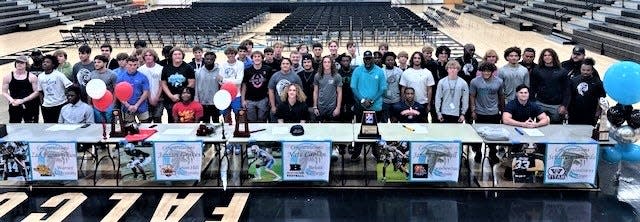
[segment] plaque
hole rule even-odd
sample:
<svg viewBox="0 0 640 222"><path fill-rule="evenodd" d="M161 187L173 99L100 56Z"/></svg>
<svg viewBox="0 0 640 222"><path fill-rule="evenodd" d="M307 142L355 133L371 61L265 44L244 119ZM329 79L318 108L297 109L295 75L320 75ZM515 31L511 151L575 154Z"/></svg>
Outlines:
<svg viewBox="0 0 640 222"><path fill-rule="evenodd" d="M360 132L358 136L359 139L379 139L380 137L379 130L378 132L377 120L376 116L375 111L363 111L361 126Z"/></svg>
<svg viewBox="0 0 640 222"><path fill-rule="evenodd" d="M245 108L244 108L239 111L237 116L236 117L236 122L235 126L234 137L250 137L250 134L248 122L246 116L247 109Z"/></svg>
<svg viewBox="0 0 640 222"><path fill-rule="evenodd" d="M110 137L122 137L126 136L125 125L123 119L122 114L119 109L113 109L112 111L111 128Z"/></svg>
<svg viewBox="0 0 640 222"><path fill-rule="evenodd" d="M604 98L600 98L599 104L601 109L601 114L598 122L593 130L592 137L594 140L599 141L609 141L609 133L610 125L606 115L608 111L609 107L608 101Z"/></svg>

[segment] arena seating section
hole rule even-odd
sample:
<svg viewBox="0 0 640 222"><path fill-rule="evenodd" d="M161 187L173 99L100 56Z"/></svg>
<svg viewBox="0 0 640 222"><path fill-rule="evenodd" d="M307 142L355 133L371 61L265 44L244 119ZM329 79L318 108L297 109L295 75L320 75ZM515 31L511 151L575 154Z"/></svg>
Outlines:
<svg viewBox="0 0 640 222"><path fill-rule="evenodd" d="M516 0L488 0L484 2L469 0L464 0L464 3L472 14L497 22L521 31L530 31L534 30L541 33L565 38L574 43L579 44L599 53L619 59L640 61L640 9L640 0L627 0L624 8L620 3L613 0L589 0L585 1L571 0L552 0L538 1Z"/></svg>
<svg viewBox="0 0 640 222"><path fill-rule="evenodd" d="M321 42L326 42L332 39L344 42L351 40L365 44L374 44L380 42L387 42L398 44L420 42L427 32L438 30L434 26L414 13L403 7L375 6L315 6L313 7L299 7L266 34L271 40L280 40L290 44Z"/></svg>
<svg viewBox="0 0 640 222"><path fill-rule="evenodd" d="M10 33L17 31L26 31L55 26L66 22L78 20L85 20L99 17L119 15L139 10L139 6L133 5L132 0L105 0L101 1L83 0L0 0L0 34Z"/></svg>
<svg viewBox="0 0 640 222"><path fill-rule="evenodd" d="M80 28L80 32L88 43L98 45L105 43L126 47L130 47L135 40L145 40L153 46L171 45L178 46L192 46L196 44L215 48L226 44L235 37L243 33L265 17L267 9L252 7L241 8L237 7L198 7L194 8L168 8L156 10L150 12L110 19Z"/></svg>

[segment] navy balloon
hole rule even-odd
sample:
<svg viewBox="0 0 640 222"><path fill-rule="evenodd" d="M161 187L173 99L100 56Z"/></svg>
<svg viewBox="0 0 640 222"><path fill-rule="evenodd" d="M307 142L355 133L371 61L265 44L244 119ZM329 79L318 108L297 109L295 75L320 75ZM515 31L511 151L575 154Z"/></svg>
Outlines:
<svg viewBox="0 0 640 222"><path fill-rule="evenodd" d="M625 111L624 106L623 106L619 104L610 108L607 112L607 118L608 120L613 126L618 127L622 125L625 121Z"/></svg>
<svg viewBox="0 0 640 222"><path fill-rule="evenodd" d="M629 116L629 117L627 121L628 125L635 129L636 129L640 128L640 110L635 109L637 110L633 110Z"/></svg>
<svg viewBox="0 0 640 222"><path fill-rule="evenodd" d="M640 145L636 144L622 144L623 148L619 150L622 156L622 160L624 160L632 162L636 162L640 161Z"/></svg>
<svg viewBox="0 0 640 222"><path fill-rule="evenodd" d="M629 61L623 61L611 65L604 75L604 80L603 82L606 93L618 103L626 105L631 105L640 102L640 64Z"/></svg>
<svg viewBox="0 0 640 222"><path fill-rule="evenodd" d="M617 149L613 147L608 147L604 148L602 157L606 162L613 163L618 163L622 158L621 152Z"/></svg>

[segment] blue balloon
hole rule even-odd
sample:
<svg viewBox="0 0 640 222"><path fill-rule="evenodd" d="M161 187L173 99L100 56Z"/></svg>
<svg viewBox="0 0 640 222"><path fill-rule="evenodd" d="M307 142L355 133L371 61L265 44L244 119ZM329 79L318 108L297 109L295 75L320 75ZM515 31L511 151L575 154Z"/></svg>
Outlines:
<svg viewBox="0 0 640 222"><path fill-rule="evenodd" d="M640 145L636 144L623 144L624 148L619 150L622 155L622 160L628 161L631 162L639 162L640 160Z"/></svg>
<svg viewBox="0 0 640 222"><path fill-rule="evenodd" d="M603 151L602 159L610 163L618 163L621 159L622 158L621 154L619 150L613 147L605 147Z"/></svg>
<svg viewBox="0 0 640 222"><path fill-rule="evenodd" d="M640 102L640 64L629 61L623 61L611 65L604 75L604 80L603 82L606 93L613 99L619 103L625 105L631 105Z"/></svg>

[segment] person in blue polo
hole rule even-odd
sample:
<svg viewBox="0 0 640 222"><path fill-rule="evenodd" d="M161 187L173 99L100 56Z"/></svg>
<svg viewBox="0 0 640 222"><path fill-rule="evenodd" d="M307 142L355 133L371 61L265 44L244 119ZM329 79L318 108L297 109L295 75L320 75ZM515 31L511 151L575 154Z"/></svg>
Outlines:
<svg viewBox="0 0 640 222"><path fill-rule="evenodd" d="M145 123L150 121L148 110L147 97L148 99L150 89L149 82L146 76L137 70L138 66L138 59L134 55L127 58L126 72L119 74L116 84L122 82L126 82L132 85L133 89L133 95L126 101L120 100L119 102L123 105L121 107L125 122L134 122L136 117L138 118L139 122Z"/></svg>

